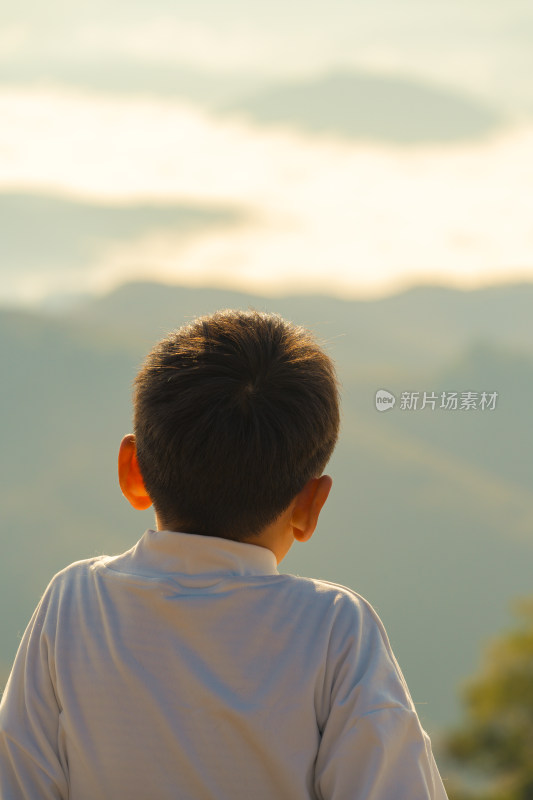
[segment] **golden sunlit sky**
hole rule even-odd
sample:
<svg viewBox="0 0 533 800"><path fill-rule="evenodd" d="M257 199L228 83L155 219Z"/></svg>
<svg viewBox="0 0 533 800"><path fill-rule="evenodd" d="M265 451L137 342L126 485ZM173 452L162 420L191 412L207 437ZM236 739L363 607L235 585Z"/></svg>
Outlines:
<svg viewBox="0 0 533 800"><path fill-rule="evenodd" d="M524 2L388 2L280 3L168 3L163 0L114 5L52 2L44 5L28 1L0 11L0 199L35 196L123 208L147 205L229 209L239 213L238 222L202 226L188 233L158 221L103 239L96 230L82 266L65 248L57 264L36 265L27 253L34 223L19 204L10 251L2 251L3 302L38 302L49 294L105 290L125 280L148 276L178 283L229 286L274 293L286 290L373 297L419 281L471 286L533 277L533 91L529 77L533 66L533 6ZM316 130L285 108L285 118L266 124L264 91L278 92L288 85L307 86L318 117L330 114L332 100L323 79L337 73L374 77L375 107L391 102L390 80L448 95L492 112L498 121L468 135L416 136L408 144L397 136L396 125L414 112L397 103L389 136L364 130L365 119L355 120L361 130ZM47 239L36 238L33 244L46 250ZM351 115L356 118L358 100L354 97ZM61 221L52 233L61 240ZM443 116L443 131L454 120ZM389 93L381 97L380 79ZM259 98L250 113L249 99Z"/></svg>

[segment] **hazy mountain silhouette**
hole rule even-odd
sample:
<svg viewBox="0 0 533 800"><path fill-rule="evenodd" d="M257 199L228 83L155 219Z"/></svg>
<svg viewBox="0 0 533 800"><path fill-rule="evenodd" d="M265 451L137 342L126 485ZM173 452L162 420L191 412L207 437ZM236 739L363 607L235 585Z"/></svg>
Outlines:
<svg viewBox="0 0 533 800"><path fill-rule="evenodd" d="M142 317L136 320L136 334L141 340L149 342L155 330L163 333L177 325L176 320L199 313L207 313L221 306L255 307L266 310L274 306L282 314L309 324L346 360L345 367L362 365L374 369L380 366L416 369L437 366L462 354L466 342L478 340L492 342L497 346L533 352L533 283L512 284L470 291L438 286L417 286L378 300L352 300L314 295L294 295L272 298L231 290L168 286L147 281L139 281L122 285L103 297L89 298L72 312L72 320L93 326L114 324L118 336L134 309L143 309Z"/></svg>
<svg viewBox="0 0 533 800"><path fill-rule="evenodd" d="M316 134L326 134L344 138L371 140L401 144L418 144L426 142L445 142L479 137L491 132L504 122L502 115L482 102L454 90L420 82L415 79L359 72L334 72L314 79L279 83L224 107L224 111L246 116L263 125L281 125Z"/></svg>
<svg viewBox="0 0 533 800"><path fill-rule="evenodd" d="M509 599L531 591L533 504L529 398L533 389L533 355L531 347L531 284L468 292L425 287L379 301L351 302L318 296L266 299L232 292L134 284L80 305L76 312L51 317L29 312L0 310L0 354L5 371L0 406L4 427L0 465L0 497L6 541L0 566L4 608L0 620L0 660L5 676L24 626L51 575L71 561L104 552L113 553L129 547L154 521L152 512L135 513L121 496L116 477L117 450L122 435L131 430L131 382L149 347L166 331L201 313L228 306L272 310L315 330L337 362L343 397L343 424L340 444L328 469L335 482L317 533L309 543L292 550L282 569L341 582L367 596L382 616L416 702L424 722L431 731L455 717L455 684L475 669L483 639L506 625ZM399 400L402 391L499 391L495 411L404 411L377 412L373 400L378 387L394 392ZM454 334L445 346L432 348L448 331Z"/></svg>

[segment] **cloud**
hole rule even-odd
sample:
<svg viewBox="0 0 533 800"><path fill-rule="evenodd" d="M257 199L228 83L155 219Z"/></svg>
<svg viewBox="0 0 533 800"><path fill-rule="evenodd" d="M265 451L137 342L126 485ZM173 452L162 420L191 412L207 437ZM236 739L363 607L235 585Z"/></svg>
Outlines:
<svg viewBox="0 0 533 800"><path fill-rule="evenodd" d="M234 228L199 231L185 241L168 231L146 228L100 249L92 267L100 282L115 280L150 268L177 280L215 280L254 288L287 286L345 292L384 292L394 283L422 279L444 279L470 285L532 270L533 231L530 215L533 175L527 168L533 149L533 128L515 128L479 143L417 147L408 152L396 147L340 142L333 138L316 141L288 131L268 132L250 124L222 121L183 103L87 96L69 92L0 91L0 189L65 192L105 203L176 203L212 206L221 204L248 209L249 220Z"/></svg>
<svg viewBox="0 0 533 800"><path fill-rule="evenodd" d="M0 29L0 60L4 60L15 56L28 46L31 40L30 30L22 24L11 24Z"/></svg>
<svg viewBox="0 0 533 800"><path fill-rule="evenodd" d="M42 80L100 86L103 64L114 87L127 83L123 73L130 70L134 76L143 65L152 71L152 80L141 85L154 93L168 91L170 72L185 69L221 76L247 73L258 78L305 77L324 70L341 68L380 69L440 82L445 87L468 90L508 109L533 111L529 76L533 68L533 8L529 0L477 0L428 3L423 0L377 0L348 3L344 0L333 0L327 6L296 0L289 4L280 0L232 1L221 3L209 0L194 2L162 0L107 3L101 0L86 4L24 0L0 10L0 58L4 63L1 81L18 83Z"/></svg>
<svg viewBox="0 0 533 800"><path fill-rule="evenodd" d="M236 21L222 33L215 27L173 16L156 16L140 23L122 25L119 30L97 23L87 26L77 32L74 45L77 51L87 56L97 53L104 57L118 59L122 57L145 62L165 63L170 66L184 64L204 70L231 71L259 63L272 51L274 39L264 31L253 30L248 23Z"/></svg>

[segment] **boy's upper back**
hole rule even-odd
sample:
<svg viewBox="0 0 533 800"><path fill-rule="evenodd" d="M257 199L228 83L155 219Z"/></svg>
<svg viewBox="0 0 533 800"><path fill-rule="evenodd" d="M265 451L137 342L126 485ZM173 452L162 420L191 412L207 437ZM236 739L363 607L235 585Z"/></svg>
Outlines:
<svg viewBox="0 0 533 800"><path fill-rule="evenodd" d="M24 776L27 797L67 797L83 800L114 798L169 800L176 797L220 800L244 798L375 798L379 800L445 798L427 738L421 728L408 691L379 619L367 602L344 586L278 573L275 556L265 547L211 537L165 531L147 531L135 547L121 556L90 559L70 566L55 577L28 627L12 674L8 705L2 706L2 719L10 733L10 756L13 770ZM2 797L9 798L9 776L3 774ZM43 772L49 781L48 793L43 793ZM29 709L21 719L20 707Z"/></svg>
<svg viewBox="0 0 533 800"><path fill-rule="evenodd" d="M380 621L364 600L343 586L278 574L276 564L294 542L310 538L332 482L322 473L335 447L339 426L338 384L333 364L310 334L275 315L226 310L183 326L155 346L135 380L134 433L124 437L118 457L121 490L135 508L154 506L159 532L149 531L129 553L78 562L54 577L24 634L0 708L0 795L3 800L123 800L274 800L446 800L430 748Z"/></svg>

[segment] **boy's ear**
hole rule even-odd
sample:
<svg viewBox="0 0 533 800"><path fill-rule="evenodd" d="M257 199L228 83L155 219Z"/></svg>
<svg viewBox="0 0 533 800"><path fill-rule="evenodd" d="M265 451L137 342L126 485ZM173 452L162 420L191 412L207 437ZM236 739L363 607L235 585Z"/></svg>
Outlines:
<svg viewBox="0 0 533 800"><path fill-rule="evenodd" d="M302 490L295 498L291 519L291 523L293 530L293 534L296 540L302 542L307 541L312 535L316 527L321 510L329 494L332 484L332 478L328 475L323 475L320 477L309 480Z"/></svg>
<svg viewBox="0 0 533 800"><path fill-rule="evenodd" d="M123 494L133 507L138 510L143 510L149 508L153 502L146 491L137 460L135 438L134 434L128 434L122 438L119 450L118 461L118 469L119 483Z"/></svg>

